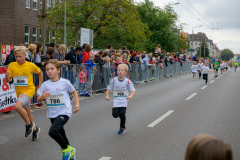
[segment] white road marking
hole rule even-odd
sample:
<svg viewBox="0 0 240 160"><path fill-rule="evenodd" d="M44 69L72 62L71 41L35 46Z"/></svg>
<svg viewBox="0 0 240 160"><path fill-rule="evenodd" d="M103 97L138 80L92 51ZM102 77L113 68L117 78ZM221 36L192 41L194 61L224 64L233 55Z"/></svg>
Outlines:
<svg viewBox="0 0 240 160"><path fill-rule="evenodd" d="M204 89L208 86L206 84L205 86L200 89Z"/></svg>
<svg viewBox="0 0 240 160"><path fill-rule="evenodd" d="M213 80L209 83L213 83L215 81Z"/></svg>
<svg viewBox="0 0 240 160"><path fill-rule="evenodd" d="M169 111L153 122L146 127L153 127L163 120L164 119L172 113L175 111L173 110L169 110Z"/></svg>
<svg viewBox="0 0 240 160"><path fill-rule="evenodd" d="M215 78L218 79L219 79L219 77Z"/></svg>
<svg viewBox="0 0 240 160"><path fill-rule="evenodd" d="M193 93L192 95L185 99L185 100L189 100L197 94L198 93Z"/></svg>
<svg viewBox="0 0 240 160"><path fill-rule="evenodd" d="M109 160L113 157L103 157L98 160Z"/></svg>

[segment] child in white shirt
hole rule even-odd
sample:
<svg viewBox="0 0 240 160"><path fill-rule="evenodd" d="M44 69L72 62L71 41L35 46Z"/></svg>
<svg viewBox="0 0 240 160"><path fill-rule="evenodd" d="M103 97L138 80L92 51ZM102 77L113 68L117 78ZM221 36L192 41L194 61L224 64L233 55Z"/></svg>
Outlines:
<svg viewBox="0 0 240 160"><path fill-rule="evenodd" d="M196 65L196 61L193 61L193 64L191 68L192 69L193 77L193 81L194 79L194 78L196 75L198 67L198 65Z"/></svg>
<svg viewBox="0 0 240 160"><path fill-rule="evenodd" d="M206 82L205 84L207 84L208 80L208 73L209 71L208 62L205 62L205 66L203 66L201 70L199 71L203 73L203 79L207 81Z"/></svg>
<svg viewBox="0 0 240 160"><path fill-rule="evenodd" d="M222 60L220 64L221 75L221 77L224 69L224 64Z"/></svg>
<svg viewBox="0 0 240 160"><path fill-rule="evenodd" d="M46 70L47 76L51 79L44 82L37 92L39 96L38 98L38 102L42 102L45 98L47 101L47 117L51 119L50 120L52 124L49 131L49 135L61 146L62 150L62 155L63 159L75 159L75 148L71 147L65 133L64 126L67 122L73 113L77 113L79 109L79 102L77 93L75 89L72 85L67 79L61 78L59 77L60 71L60 67L61 67L58 61L54 59L47 61L44 65L44 69ZM70 101L69 92L71 92L73 96L73 98L76 104L76 108L72 113L72 106Z"/></svg>
<svg viewBox="0 0 240 160"><path fill-rule="evenodd" d="M128 66L125 64L119 64L117 68L117 74L118 76L112 79L107 89L106 94L106 100L109 100L109 93L111 89L113 92L113 103L112 114L114 118L120 118L120 129L118 133L119 134L124 134L126 131L125 122L126 124L126 111L128 103L128 99L129 101L133 96L135 93L135 89L131 80L128 79L124 76L127 74L128 70ZM130 95L128 95L128 90L130 90L132 91Z"/></svg>

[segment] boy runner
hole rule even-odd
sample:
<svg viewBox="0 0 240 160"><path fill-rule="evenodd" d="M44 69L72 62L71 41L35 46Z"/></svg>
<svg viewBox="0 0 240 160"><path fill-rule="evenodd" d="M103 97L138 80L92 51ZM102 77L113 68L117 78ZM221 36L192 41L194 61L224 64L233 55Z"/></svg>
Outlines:
<svg viewBox="0 0 240 160"><path fill-rule="evenodd" d="M5 75L6 82L8 82L8 83L12 80L14 81L15 89L17 96L17 101L15 105L15 109L25 122L26 124L26 128L25 137L26 137L30 136L33 132L32 140L34 141L38 140L40 129L39 127L35 126L35 125L31 111L30 105L31 105L29 101L34 96L35 92L35 87L33 83L33 73L34 73L38 74L39 80L39 84L38 89L39 89L42 83L43 78L43 74L39 67L32 63L27 61L25 61L26 55L26 48L23 46L18 46L14 51L16 62L13 62L9 64L8 69Z"/></svg>
<svg viewBox="0 0 240 160"><path fill-rule="evenodd" d="M105 100L106 98L107 102L109 99L109 91L112 90L113 90L113 103L112 114L114 118L120 118L120 129L118 133L119 134L124 134L126 131L125 123L126 121L126 111L128 103L128 99L129 101L133 96L135 93L135 89L131 80L128 79L124 76L126 75L128 70L128 66L125 64L119 64L117 68L117 72L118 76L112 79L107 89L106 96ZM128 90L131 90L132 92L129 97L128 92Z"/></svg>

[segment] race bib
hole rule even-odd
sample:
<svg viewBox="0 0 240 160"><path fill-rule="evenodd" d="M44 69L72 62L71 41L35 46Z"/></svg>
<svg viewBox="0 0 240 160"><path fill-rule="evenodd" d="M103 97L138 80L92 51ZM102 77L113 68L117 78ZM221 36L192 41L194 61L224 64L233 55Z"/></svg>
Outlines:
<svg viewBox="0 0 240 160"><path fill-rule="evenodd" d="M28 86L28 76L14 76L14 85L17 86Z"/></svg>
<svg viewBox="0 0 240 160"><path fill-rule="evenodd" d="M114 90L114 97L117 98L123 97L127 97L127 91L125 90Z"/></svg>
<svg viewBox="0 0 240 160"><path fill-rule="evenodd" d="M48 99L47 100L47 107L64 107L65 106L63 94L57 94L53 95L49 95Z"/></svg>

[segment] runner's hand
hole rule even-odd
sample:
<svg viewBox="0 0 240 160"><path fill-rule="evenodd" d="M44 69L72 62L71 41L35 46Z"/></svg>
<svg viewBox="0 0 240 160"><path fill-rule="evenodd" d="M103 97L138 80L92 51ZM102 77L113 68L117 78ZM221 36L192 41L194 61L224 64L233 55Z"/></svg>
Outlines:
<svg viewBox="0 0 240 160"><path fill-rule="evenodd" d="M50 94L51 93L45 93L44 90L41 96L42 96L42 99L47 99Z"/></svg>
<svg viewBox="0 0 240 160"><path fill-rule="evenodd" d="M77 113L79 110L79 104L76 104L76 108L73 112L73 113Z"/></svg>
<svg viewBox="0 0 240 160"><path fill-rule="evenodd" d="M129 96L126 96L128 97L125 99L129 100L133 97Z"/></svg>
<svg viewBox="0 0 240 160"><path fill-rule="evenodd" d="M105 98L108 102L109 100L109 96L106 96Z"/></svg>
<svg viewBox="0 0 240 160"><path fill-rule="evenodd" d="M9 78L10 72L8 70L5 74L5 77L8 78Z"/></svg>

